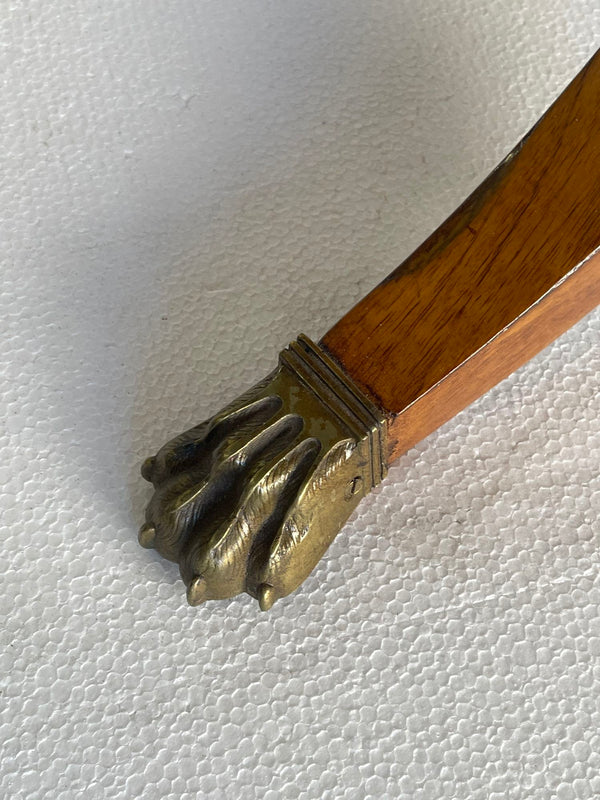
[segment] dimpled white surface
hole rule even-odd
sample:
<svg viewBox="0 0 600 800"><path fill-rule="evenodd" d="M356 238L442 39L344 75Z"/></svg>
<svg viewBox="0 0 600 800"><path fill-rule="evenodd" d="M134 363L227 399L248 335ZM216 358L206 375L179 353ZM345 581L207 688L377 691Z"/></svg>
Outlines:
<svg viewBox="0 0 600 800"><path fill-rule="evenodd" d="M3 290L0 300L1 502L0 796L9 800L277 798L597 798L600 794L600 313L593 313L520 371L401 459L382 486L366 499L302 589L263 615L249 597L189 609L176 568L137 546L136 533L150 491L138 475L139 462L167 438L208 416L272 368L278 351L302 330L316 339L430 233L518 140L591 55L600 37L598 0L411 2L219 0L156 2L8 2L0 23L2 86L0 225Z"/></svg>

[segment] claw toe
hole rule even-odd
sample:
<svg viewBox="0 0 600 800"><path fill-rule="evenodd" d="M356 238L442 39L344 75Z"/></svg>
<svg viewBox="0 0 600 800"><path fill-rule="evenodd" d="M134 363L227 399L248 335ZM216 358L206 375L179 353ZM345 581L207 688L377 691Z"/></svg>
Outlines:
<svg viewBox="0 0 600 800"><path fill-rule="evenodd" d="M263 583L258 587L258 597L260 609L263 611L268 611L273 605L277 598L276 596L274 587L269 584Z"/></svg>
<svg viewBox="0 0 600 800"><path fill-rule="evenodd" d="M150 457L145 459L141 467L141 471L142 477L146 480L150 482L152 481L152 473L154 468L155 462L155 457Z"/></svg>
<svg viewBox="0 0 600 800"><path fill-rule="evenodd" d="M195 606L202 604L207 598L207 588L206 581L202 576L198 576L193 579L188 588L187 593L187 600L190 606Z"/></svg>
<svg viewBox="0 0 600 800"><path fill-rule="evenodd" d="M153 548L156 532L154 526L148 523L146 523L140 527L138 536L138 540L141 546L147 548Z"/></svg>

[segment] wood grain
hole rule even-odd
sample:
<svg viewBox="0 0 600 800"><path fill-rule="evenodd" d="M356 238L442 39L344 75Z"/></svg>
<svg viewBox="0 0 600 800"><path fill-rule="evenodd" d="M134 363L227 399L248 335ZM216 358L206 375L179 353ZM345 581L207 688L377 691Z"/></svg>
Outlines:
<svg viewBox="0 0 600 800"><path fill-rule="evenodd" d="M398 268L337 323L324 337L321 343L360 387L384 410L388 418L390 462L516 369L600 303L600 54L599 50L521 143L446 222Z"/></svg>

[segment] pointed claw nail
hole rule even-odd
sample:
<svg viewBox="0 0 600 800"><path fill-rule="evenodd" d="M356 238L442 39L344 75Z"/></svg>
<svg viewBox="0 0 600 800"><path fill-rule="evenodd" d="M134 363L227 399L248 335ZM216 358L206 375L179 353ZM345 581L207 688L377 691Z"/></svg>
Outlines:
<svg viewBox="0 0 600 800"><path fill-rule="evenodd" d="M201 576L194 578L190 584L187 591L187 600L190 606L195 606L202 604L207 598L207 591L206 580Z"/></svg>
<svg viewBox="0 0 600 800"><path fill-rule="evenodd" d="M154 468L155 462L155 457L148 457L143 463L141 467L141 474L144 479L150 482L152 481L152 473Z"/></svg>
<svg viewBox="0 0 600 800"><path fill-rule="evenodd" d="M258 598L260 609L263 611L268 611L273 605L276 599L275 588L269 584L263 583L258 587Z"/></svg>
<svg viewBox="0 0 600 800"><path fill-rule="evenodd" d="M139 530L138 539L140 545L145 548L152 548L154 544L155 536L156 532L154 526L148 523L144 523Z"/></svg>

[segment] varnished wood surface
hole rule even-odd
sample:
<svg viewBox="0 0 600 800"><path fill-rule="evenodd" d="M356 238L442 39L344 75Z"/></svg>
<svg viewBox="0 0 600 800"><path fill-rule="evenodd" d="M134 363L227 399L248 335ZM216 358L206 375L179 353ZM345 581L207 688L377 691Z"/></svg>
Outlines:
<svg viewBox="0 0 600 800"><path fill-rule="evenodd" d="M600 303L600 50L565 90L529 134L472 195L420 248L347 314L323 337L322 344L359 386L388 414L389 423L390 462L516 369Z"/></svg>

